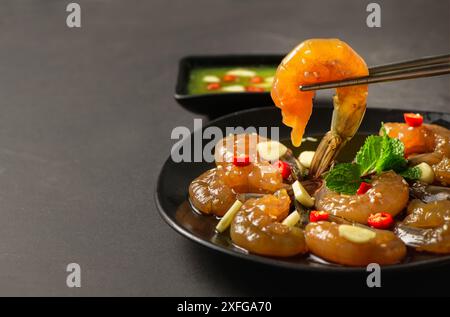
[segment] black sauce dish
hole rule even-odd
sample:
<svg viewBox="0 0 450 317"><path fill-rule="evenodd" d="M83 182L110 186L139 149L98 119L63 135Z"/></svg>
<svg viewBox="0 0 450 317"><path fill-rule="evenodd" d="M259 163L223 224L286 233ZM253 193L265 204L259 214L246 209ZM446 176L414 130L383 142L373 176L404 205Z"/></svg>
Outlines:
<svg viewBox="0 0 450 317"><path fill-rule="evenodd" d="M178 103L188 110L195 113L209 116L211 118L215 118L222 115L246 109L274 105L269 92L238 92L190 94L188 90L188 85L192 69L198 68L217 67L241 67L272 66L276 68L284 57L284 54L276 55L221 55L199 56L187 56L181 59L179 63L179 69L174 98Z"/></svg>

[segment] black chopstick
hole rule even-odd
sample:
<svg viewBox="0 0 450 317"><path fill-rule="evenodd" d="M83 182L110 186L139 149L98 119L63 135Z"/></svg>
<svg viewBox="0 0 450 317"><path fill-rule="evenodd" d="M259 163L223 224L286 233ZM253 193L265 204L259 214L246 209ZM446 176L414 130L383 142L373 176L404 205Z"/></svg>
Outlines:
<svg viewBox="0 0 450 317"><path fill-rule="evenodd" d="M352 78L344 80L327 82L309 85L300 86L300 91L306 91L317 90L341 87L375 83L401 80L425 77L438 76L450 73L450 55L438 55L440 56L429 57L380 66L374 67L369 69L369 75L364 77Z"/></svg>
<svg viewBox="0 0 450 317"><path fill-rule="evenodd" d="M400 62L389 64L377 66L369 68L369 74L374 74L397 70L404 69L411 67L427 66L432 65L437 65L441 64L450 63L450 54L445 54L447 55L442 55L427 57L411 60Z"/></svg>

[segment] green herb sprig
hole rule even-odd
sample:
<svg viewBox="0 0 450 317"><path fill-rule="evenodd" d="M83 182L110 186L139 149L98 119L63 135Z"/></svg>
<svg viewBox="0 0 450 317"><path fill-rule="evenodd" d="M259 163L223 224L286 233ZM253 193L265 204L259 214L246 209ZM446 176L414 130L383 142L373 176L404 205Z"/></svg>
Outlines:
<svg viewBox="0 0 450 317"><path fill-rule="evenodd" d="M338 164L330 171L325 176L326 186L330 189L334 191L346 194L355 194L359 187L362 181L369 181L363 178L373 174L378 174L384 171L393 170L408 179L416 179L420 178L420 170L416 168L407 168L407 161L404 157L404 144L398 139L389 137L383 125L382 126L382 136L371 136L367 137L364 144L359 150L356 155L354 163L344 163Z"/></svg>

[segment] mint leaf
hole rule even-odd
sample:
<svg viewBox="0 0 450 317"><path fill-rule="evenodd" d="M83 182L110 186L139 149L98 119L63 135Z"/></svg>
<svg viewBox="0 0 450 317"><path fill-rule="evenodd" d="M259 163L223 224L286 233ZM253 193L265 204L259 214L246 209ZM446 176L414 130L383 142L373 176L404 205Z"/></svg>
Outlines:
<svg viewBox="0 0 450 317"><path fill-rule="evenodd" d="M418 179L421 175L421 171L416 169L409 169L405 170L407 165L407 161L404 157L404 144L398 139L389 137L383 124L381 130L382 136L371 136L367 137L364 144L357 153L355 160L356 164L345 163L336 165L333 169L324 176L328 188L334 191L347 194L355 194L362 180L361 177L374 173L378 174L384 171L393 170L400 173L403 177L411 179Z"/></svg>
<svg viewBox="0 0 450 317"><path fill-rule="evenodd" d="M325 175L326 186L330 189L337 192L351 195L355 194L359 187L361 182L360 174L361 166L357 164L349 163L343 163L337 165Z"/></svg>
<svg viewBox="0 0 450 317"><path fill-rule="evenodd" d="M374 136L374 135L366 138L364 145L360 149L357 153L355 159L356 163L360 165L361 169L361 175L369 174L376 168L377 162L380 157L381 150L382 146L382 142L383 138L379 136Z"/></svg>
<svg viewBox="0 0 450 317"><path fill-rule="evenodd" d="M378 173L389 170L399 170L404 169L407 163L406 159L404 157L404 144L398 139L389 137L385 132L382 137L381 151L380 156L377 162L374 170Z"/></svg>
<svg viewBox="0 0 450 317"><path fill-rule="evenodd" d="M407 169L400 173L398 174L407 179L413 180L416 180L420 178L422 173L420 169L416 165L415 167L411 167Z"/></svg>
<svg viewBox="0 0 450 317"><path fill-rule="evenodd" d="M404 144L398 139L389 137L383 126L382 128L383 136L371 136L367 137L364 144L357 153L355 160L361 167L361 175L366 175L375 172L379 173L383 171L392 170L398 171L404 169L407 162L404 158Z"/></svg>

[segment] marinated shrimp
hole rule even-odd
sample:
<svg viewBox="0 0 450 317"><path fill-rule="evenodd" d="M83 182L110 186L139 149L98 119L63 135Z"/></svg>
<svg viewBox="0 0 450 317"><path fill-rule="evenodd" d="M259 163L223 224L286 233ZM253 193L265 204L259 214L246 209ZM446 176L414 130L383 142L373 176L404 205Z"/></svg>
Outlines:
<svg viewBox="0 0 450 317"><path fill-rule="evenodd" d="M259 155L256 147L259 142L269 141L268 139L255 133L247 134L242 134L232 134L220 140L215 146L214 153L215 161L218 166L223 164L232 163L235 156L244 155L248 155L251 162L259 162L263 160Z"/></svg>
<svg viewBox="0 0 450 317"><path fill-rule="evenodd" d="M446 223L450 222L450 200L446 200L434 201L429 203L425 203L419 200L415 199L410 202L407 209L407 215L403 221L404 224L419 228L432 228L444 225Z"/></svg>
<svg viewBox="0 0 450 317"><path fill-rule="evenodd" d="M259 136L258 134L239 134L237 135L231 135L219 141L215 148L215 158L217 166L217 174L223 181L227 185L237 193L272 193L279 189L284 187L282 177L278 170L269 162L261 158L256 148L259 142L267 141L267 139ZM235 166L233 163L233 158L242 155L248 155L251 164L247 166Z"/></svg>
<svg viewBox="0 0 450 317"><path fill-rule="evenodd" d="M217 167L204 173L191 182L189 189L189 197L194 207L198 210L206 214L213 214L219 216L223 216L230 207L234 203L236 194L232 188L225 184L224 180L219 177Z"/></svg>
<svg viewBox="0 0 450 317"><path fill-rule="evenodd" d="M271 95L275 105L281 109L284 124L292 128L291 139L294 146L300 146L305 128L312 112L312 103L314 92L303 92L299 90L299 86L327 81L343 79L368 75L368 68L363 59L346 43L337 39L311 39L301 43L284 58L277 70L274 80ZM338 88L333 99L334 109L330 130L322 140L317 149L311 165L310 174L317 177L326 171L340 150L355 134L359 127L365 113L368 88L366 84L358 86Z"/></svg>
<svg viewBox="0 0 450 317"><path fill-rule="evenodd" d="M405 145L405 154L407 158L416 163L425 162L431 166L435 175L435 181L445 186L450 185L450 130L440 126L431 124L423 124L418 127L411 127L405 123L386 123L384 126L389 136L397 138Z"/></svg>
<svg viewBox="0 0 450 317"><path fill-rule="evenodd" d="M229 136L220 141L216 146L215 151L215 155L217 167L206 172L201 175L192 182L189 187L189 193L192 204L200 211L207 214L213 214L217 216L223 216L236 199L236 194L241 193L272 193L286 186L280 173L271 163L260 158L256 149L257 143L267 140L255 134L240 134ZM235 166L233 163L233 156L249 155L251 164L245 166Z"/></svg>
<svg viewBox="0 0 450 317"><path fill-rule="evenodd" d="M407 210L408 216L394 229L398 236L406 243L414 247L419 251L425 251L435 253L450 253L450 200L442 200L425 203L418 200L412 200L408 206Z"/></svg>
<svg viewBox="0 0 450 317"><path fill-rule="evenodd" d="M269 256L287 257L307 252L303 231L296 227L289 227L279 222L286 217L289 211L290 204L290 200L289 196L285 190L281 190L273 195L266 195L260 198L247 200L233 219L230 230L230 235L233 242L237 245L253 253Z"/></svg>
<svg viewBox="0 0 450 317"><path fill-rule="evenodd" d="M381 265L394 264L400 262L406 254L406 245L390 231L385 230L369 229L375 233L375 237L364 243L356 243L351 241L340 235L339 230L340 224L323 221L325 222L312 223L308 224L305 229L305 238L308 249L314 254L326 260L336 263L352 266L365 266L371 263L377 263Z"/></svg>
<svg viewBox="0 0 450 317"><path fill-rule="evenodd" d="M368 190L365 194L359 195L348 195L340 194L330 190L324 185L315 195L316 204L315 205L317 210L321 210L337 216L364 224L367 224L368 215L380 212L386 212L394 216L401 212L407 206L408 200L408 185L401 176L391 171L372 176L372 188Z"/></svg>

